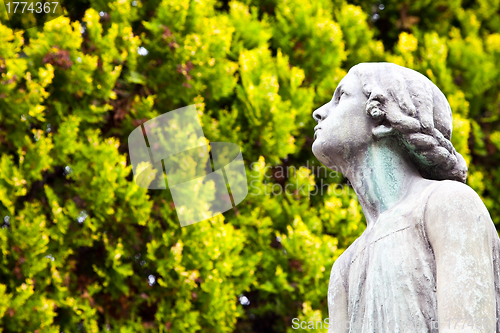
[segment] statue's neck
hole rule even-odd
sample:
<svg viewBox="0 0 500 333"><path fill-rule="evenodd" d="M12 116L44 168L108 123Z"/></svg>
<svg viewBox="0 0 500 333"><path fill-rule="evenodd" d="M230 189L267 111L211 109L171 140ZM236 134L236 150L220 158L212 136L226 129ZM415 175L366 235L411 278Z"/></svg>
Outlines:
<svg viewBox="0 0 500 333"><path fill-rule="evenodd" d="M396 204L406 195L412 184L416 181L423 179L416 168L406 156L402 149L393 141L389 139L382 139L369 146L364 152L359 152L349 159L347 169L349 173L344 175L349 179L357 195L364 212L367 222L369 228L373 227L379 216L385 211L391 208Z"/></svg>

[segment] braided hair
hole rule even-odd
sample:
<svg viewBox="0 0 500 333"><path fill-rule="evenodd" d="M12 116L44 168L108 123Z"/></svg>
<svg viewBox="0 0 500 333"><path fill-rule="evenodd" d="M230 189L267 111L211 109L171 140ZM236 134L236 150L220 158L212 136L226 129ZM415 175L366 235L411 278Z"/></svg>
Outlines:
<svg viewBox="0 0 500 333"><path fill-rule="evenodd" d="M452 122L452 115L450 106L446 98L436 85L423 75L413 70L390 63L361 63L351 69L359 78L362 84L363 93L367 96L366 109L367 114L378 123L372 133L378 138L390 135L396 135L423 177L438 180L450 179L465 183L467 175L467 166L465 160L454 148L451 142Z"/></svg>

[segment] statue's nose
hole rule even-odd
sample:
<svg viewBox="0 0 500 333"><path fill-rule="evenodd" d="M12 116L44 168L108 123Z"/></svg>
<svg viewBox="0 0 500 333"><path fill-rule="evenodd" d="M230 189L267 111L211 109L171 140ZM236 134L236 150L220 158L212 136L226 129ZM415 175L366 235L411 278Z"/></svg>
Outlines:
<svg viewBox="0 0 500 333"><path fill-rule="evenodd" d="M328 114L329 103L327 103L313 112L313 117L318 123L326 118Z"/></svg>

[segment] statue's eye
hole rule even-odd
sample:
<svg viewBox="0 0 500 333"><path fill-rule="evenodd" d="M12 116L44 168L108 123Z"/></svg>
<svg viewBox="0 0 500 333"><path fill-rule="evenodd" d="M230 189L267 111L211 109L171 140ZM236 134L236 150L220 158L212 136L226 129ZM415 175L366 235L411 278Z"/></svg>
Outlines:
<svg viewBox="0 0 500 333"><path fill-rule="evenodd" d="M340 101L342 97L345 93L344 91L341 91L338 98L338 101Z"/></svg>

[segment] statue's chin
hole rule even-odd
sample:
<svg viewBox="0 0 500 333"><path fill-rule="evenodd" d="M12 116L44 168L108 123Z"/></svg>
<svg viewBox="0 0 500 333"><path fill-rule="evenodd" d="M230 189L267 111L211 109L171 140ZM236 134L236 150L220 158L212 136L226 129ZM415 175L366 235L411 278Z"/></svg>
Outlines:
<svg viewBox="0 0 500 333"><path fill-rule="evenodd" d="M334 157L338 157L340 153L335 149L329 145L323 143L318 139L312 143L312 151L315 156L318 160L320 162L328 168L332 169L336 167L338 160Z"/></svg>
<svg viewBox="0 0 500 333"><path fill-rule="evenodd" d="M327 155L323 145L322 144L319 140L320 139L317 139L313 142L312 147L312 151L315 156L319 161L325 165L328 165L330 162L328 158L327 159Z"/></svg>
<svg viewBox="0 0 500 333"><path fill-rule="evenodd" d="M312 147L312 151L315 156L319 161L321 157L321 144L320 144L318 139L317 139L313 142Z"/></svg>

